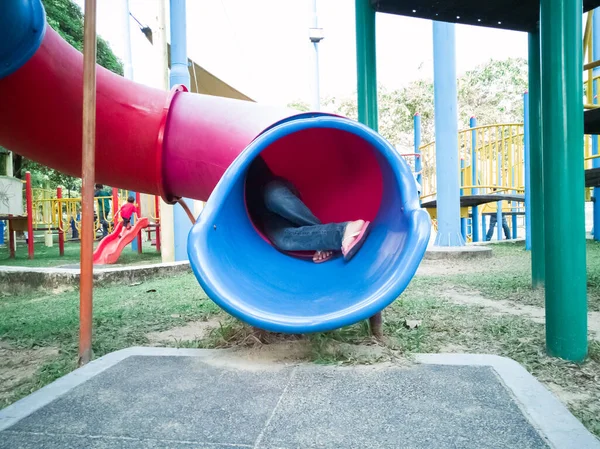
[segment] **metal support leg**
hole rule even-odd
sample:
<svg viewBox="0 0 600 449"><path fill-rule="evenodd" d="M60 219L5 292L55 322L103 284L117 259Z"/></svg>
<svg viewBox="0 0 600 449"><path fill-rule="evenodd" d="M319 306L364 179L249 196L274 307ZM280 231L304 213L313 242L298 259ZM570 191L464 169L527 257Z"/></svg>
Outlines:
<svg viewBox="0 0 600 449"><path fill-rule="evenodd" d="M531 247L532 285L534 289L544 286L545 270L544 216L544 184L542 144L541 99L540 33L529 33L529 118L530 174L531 210L526 212L530 214L531 230Z"/></svg>
<svg viewBox="0 0 600 449"><path fill-rule="evenodd" d="M382 313L380 312L370 317L369 322L371 333L375 338L382 338L383 336L382 323Z"/></svg>
<svg viewBox="0 0 600 449"><path fill-rule="evenodd" d="M582 0L541 0L540 41L541 40L543 164L544 181L545 256L546 338L547 350L550 355L576 362L584 360L587 355L587 293L585 215L584 208L583 112L582 35Z"/></svg>

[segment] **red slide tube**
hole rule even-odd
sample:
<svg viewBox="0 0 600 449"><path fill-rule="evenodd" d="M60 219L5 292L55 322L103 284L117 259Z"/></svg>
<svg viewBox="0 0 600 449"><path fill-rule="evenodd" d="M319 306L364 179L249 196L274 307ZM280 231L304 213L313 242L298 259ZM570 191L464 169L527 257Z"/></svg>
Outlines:
<svg viewBox="0 0 600 449"><path fill-rule="evenodd" d="M133 191L160 195L172 205L180 196L205 201L224 172L239 153L259 134L274 123L296 113L286 109L277 109L250 102L189 93L183 87L167 92L135 83L98 66L97 71L97 109L95 182L116 186ZM83 55L63 39L48 25L41 46L23 66L0 81L0 144L24 156L74 176L81 176Z"/></svg>

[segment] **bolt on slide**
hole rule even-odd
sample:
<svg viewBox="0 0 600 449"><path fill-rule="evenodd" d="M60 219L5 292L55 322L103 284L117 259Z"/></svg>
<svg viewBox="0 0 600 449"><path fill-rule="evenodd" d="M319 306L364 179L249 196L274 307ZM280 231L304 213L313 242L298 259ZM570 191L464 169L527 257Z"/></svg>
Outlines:
<svg viewBox="0 0 600 449"><path fill-rule="evenodd" d="M144 86L97 67L97 105L96 182L160 196L170 204L184 197L208 202L189 235L188 254L194 274L211 299L230 314L254 326L274 332L305 333L331 330L368 318L392 303L406 289L425 253L430 233L430 220L426 211L420 208L412 171L393 146L376 132L351 119L323 113L299 113L248 102L190 93L181 85L169 92ZM83 56L47 25L41 0L3 0L0 25L0 145L73 176L81 176ZM340 257L321 264L276 250L251 221L246 205L246 175L250 163L260 154L275 174L288 179L297 187L305 203L323 223L362 219L372 221L372 231L359 252L347 263Z"/></svg>

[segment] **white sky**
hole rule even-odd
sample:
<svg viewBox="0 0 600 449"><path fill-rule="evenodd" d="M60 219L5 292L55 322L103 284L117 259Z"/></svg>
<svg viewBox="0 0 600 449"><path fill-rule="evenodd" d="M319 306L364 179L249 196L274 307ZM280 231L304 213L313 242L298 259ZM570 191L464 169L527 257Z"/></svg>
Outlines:
<svg viewBox="0 0 600 449"><path fill-rule="evenodd" d="M283 105L295 100L303 100L310 104L312 88L312 47L308 38L308 28L311 22L311 0L187 0L187 21L188 55L197 63L229 84L257 101ZM398 88L415 78L433 77L432 21L377 13L377 62L378 82L390 89ZM356 88L354 0L318 0L319 26L324 29L325 39L319 44L321 96L350 96ZM461 25L456 25L457 75L491 59L504 59L508 57L527 57L527 34ZM130 19L134 79L139 82L156 86L161 81L156 69L155 54L135 21ZM116 55L123 59L124 37L119 5L122 0L102 0L98 5L98 33L109 42ZM158 0L130 0L130 10L142 23L156 29L158 8ZM74 0L82 7L85 0Z"/></svg>

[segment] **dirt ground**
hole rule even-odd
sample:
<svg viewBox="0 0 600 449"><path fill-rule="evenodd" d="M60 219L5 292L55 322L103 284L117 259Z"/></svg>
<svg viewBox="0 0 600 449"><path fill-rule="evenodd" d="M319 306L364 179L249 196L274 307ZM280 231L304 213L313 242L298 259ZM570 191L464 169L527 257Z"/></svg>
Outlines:
<svg viewBox="0 0 600 449"><path fill-rule="evenodd" d="M523 317L542 324L545 322L545 309L527 305L523 305L507 300L491 300L486 298L475 292L469 292L452 290L448 290L442 294L443 298L455 304L482 307L488 315L514 315ZM588 331L592 337L600 341L600 312L588 312Z"/></svg>
<svg viewBox="0 0 600 449"><path fill-rule="evenodd" d="M15 348L6 343L0 341L0 403L2 403L18 388L34 376L35 373L44 362L58 354L58 350L54 348L43 348L29 349Z"/></svg>
<svg viewBox="0 0 600 449"><path fill-rule="evenodd" d="M156 346L161 346L167 344L188 341L197 341L206 338L212 330L219 328L222 319L216 317L205 321L196 321L190 322L183 326L177 327L159 332L154 332L146 334L150 344Z"/></svg>

